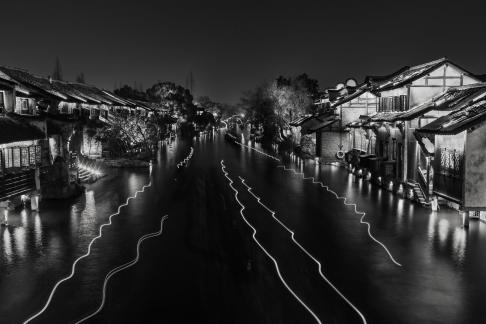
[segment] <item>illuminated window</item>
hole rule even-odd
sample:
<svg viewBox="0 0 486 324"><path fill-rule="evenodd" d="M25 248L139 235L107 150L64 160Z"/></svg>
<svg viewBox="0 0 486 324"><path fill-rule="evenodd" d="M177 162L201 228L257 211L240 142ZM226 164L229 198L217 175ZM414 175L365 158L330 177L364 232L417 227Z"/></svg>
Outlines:
<svg viewBox="0 0 486 324"><path fill-rule="evenodd" d="M29 149L29 164L31 165L35 165L36 163L36 147L34 146L30 146Z"/></svg>
<svg viewBox="0 0 486 324"><path fill-rule="evenodd" d="M28 147L21 147L20 150L20 154L21 158L20 163L21 161L21 166L24 167L29 166L29 152Z"/></svg>
<svg viewBox="0 0 486 324"><path fill-rule="evenodd" d="M4 159L5 168L9 168L13 167L12 153L12 149L4 149L3 153Z"/></svg>
<svg viewBox="0 0 486 324"><path fill-rule="evenodd" d="M36 155L36 163L39 164L41 163L41 146L39 145L38 144L35 148L36 152L35 157Z"/></svg>
<svg viewBox="0 0 486 324"><path fill-rule="evenodd" d="M3 113L5 108L5 101L4 92L2 91L0 91L0 113Z"/></svg>
<svg viewBox="0 0 486 324"><path fill-rule="evenodd" d="M30 112L28 99L21 99L21 113L24 114L29 114Z"/></svg>
<svg viewBox="0 0 486 324"><path fill-rule="evenodd" d="M13 167L21 167L21 155L20 148L18 147L16 147L12 149L13 158Z"/></svg>

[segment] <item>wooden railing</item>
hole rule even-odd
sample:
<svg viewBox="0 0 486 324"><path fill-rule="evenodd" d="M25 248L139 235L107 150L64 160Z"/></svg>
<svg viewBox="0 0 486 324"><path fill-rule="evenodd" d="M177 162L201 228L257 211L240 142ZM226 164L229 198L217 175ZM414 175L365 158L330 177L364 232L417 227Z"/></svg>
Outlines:
<svg viewBox="0 0 486 324"><path fill-rule="evenodd" d="M11 198L9 197L20 195L36 189L35 182L35 170L29 170L11 174L6 174L0 177L0 200Z"/></svg>

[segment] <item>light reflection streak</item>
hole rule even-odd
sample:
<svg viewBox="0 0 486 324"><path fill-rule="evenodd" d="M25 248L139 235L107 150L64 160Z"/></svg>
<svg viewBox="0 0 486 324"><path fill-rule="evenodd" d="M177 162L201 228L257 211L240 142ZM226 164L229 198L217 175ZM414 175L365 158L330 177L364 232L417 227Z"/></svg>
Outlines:
<svg viewBox="0 0 486 324"><path fill-rule="evenodd" d="M15 228L14 233L13 232L14 238L15 246L17 254L21 257L25 257L26 236L26 232L24 227L17 227L19 228Z"/></svg>
<svg viewBox="0 0 486 324"><path fill-rule="evenodd" d="M445 245L449 231L449 221L446 219L445 218L441 218L438 222L438 234L439 240L442 245Z"/></svg>
<svg viewBox="0 0 486 324"><path fill-rule="evenodd" d="M3 235L3 240L4 252L9 262L9 264L12 260L12 247L11 236L9 231L8 228L5 228Z"/></svg>
<svg viewBox="0 0 486 324"><path fill-rule="evenodd" d="M326 185L319 181L315 181L315 177L305 177L304 173L295 171L295 169L291 168L287 168L283 165L278 165L277 168L282 168L286 171L291 171L297 175L301 175L303 180L312 180L312 184L318 184L327 191L331 193L339 200L343 200L343 205L350 206L354 207L354 211L356 215L361 215L360 222L362 224L366 224L367 226L368 235L371 239L382 247L386 252L393 263L401 267L402 265L398 262L396 260L386 246L380 241L375 238L371 233L371 224L364 220L366 213L361 211L357 210L357 203L351 203L347 202L348 198L343 196L340 196Z"/></svg>
<svg viewBox="0 0 486 324"><path fill-rule="evenodd" d="M289 232L292 240L300 249L318 265L318 271L323 280L352 308L360 317L363 323L367 323L365 318L363 314L340 292L322 272L322 266L320 262L309 252L295 239L295 232L285 225L280 219L275 216L276 212L272 210L267 206L261 202L261 198L257 196L252 192L253 188L246 184L245 179L240 176L238 177L242 183L247 189L248 192L256 199L258 203L266 209L272 216L285 230Z"/></svg>
<svg viewBox="0 0 486 324"><path fill-rule="evenodd" d="M99 234L91 240L88 246L88 251L73 262L71 272L69 276L63 278L56 283L51 292L46 303L41 310L30 317L23 322L25 324L30 322L34 319L41 315L47 308L50 304L55 293L58 287L64 282L72 278L75 272L77 263L81 260L90 255L92 246L94 242L98 239L102 237L102 229L106 226L110 226L112 223L112 218L115 216L120 214L122 208L128 205L129 201L137 197L138 193L144 192L146 188L151 187L151 182L147 183L149 184L143 186L141 190L137 190L133 196L128 197L124 203L118 206L116 213L111 214L108 218L108 222L103 224L99 228Z"/></svg>
<svg viewBox="0 0 486 324"><path fill-rule="evenodd" d="M262 151L239 142L236 137L229 133L226 134L231 137L234 141L237 144L243 147L245 147L255 151L268 157L280 162L280 161L281 160L276 157L268 154Z"/></svg>
<svg viewBox="0 0 486 324"><path fill-rule="evenodd" d="M238 197L239 192L235 189L233 185L233 180L227 175L230 174L226 171L226 167L224 164L224 160L221 160L220 165L221 163L221 169L224 174L224 176L228 179L230 188L235 192L234 196L236 200L241 207L240 211L240 215L247 225L251 228L253 232L252 237L253 239L260 248L273 262L278 275L281 281L286 288L294 297L314 318L318 323L322 323L320 319L317 316L298 296L289 286L281 274L278 263L274 257L270 254L258 240L256 236L257 231L248 221L244 215L243 211L245 210L245 206L241 202Z"/></svg>
<svg viewBox="0 0 486 324"><path fill-rule="evenodd" d="M463 229L465 228L457 227L459 228L455 228L453 235L453 245L454 255L458 262L463 262L465 255L466 246L467 240L466 241L467 235L467 231Z"/></svg>
<svg viewBox="0 0 486 324"><path fill-rule="evenodd" d="M35 212L34 215L34 220L35 236L35 240L37 248L42 246L42 226L40 217L38 212Z"/></svg>
<svg viewBox="0 0 486 324"><path fill-rule="evenodd" d="M185 158L177 164L177 168L184 167L185 167L191 158L192 158L194 150L192 146L190 149L190 152L186 158Z"/></svg>
<svg viewBox="0 0 486 324"><path fill-rule="evenodd" d="M168 217L168 215L164 215L161 220L160 226L160 230L152 233L146 234L139 238L136 248L136 257L132 260L117 267L111 270L105 277L103 285L102 297L102 301L99 307L95 311L76 322L78 324L83 322L91 318L100 312L103 308L105 304L106 296L106 291L108 282L112 276L116 275L115 274L135 265L139 261L140 257L140 245L144 240L158 236L162 235L164 222Z"/></svg>

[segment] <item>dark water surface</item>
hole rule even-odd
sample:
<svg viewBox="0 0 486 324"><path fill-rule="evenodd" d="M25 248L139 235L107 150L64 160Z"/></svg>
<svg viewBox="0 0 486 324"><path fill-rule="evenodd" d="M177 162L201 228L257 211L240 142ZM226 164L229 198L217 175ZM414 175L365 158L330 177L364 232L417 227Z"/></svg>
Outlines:
<svg viewBox="0 0 486 324"><path fill-rule="evenodd" d="M206 135L191 142L180 140L162 147L158 161L151 170L115 170L107 177L87 187L85 195L73 201L45 203L39 213L27 211L9 214L10 228L0 227L0 323L20 323L43 308L55 283L70 273L73 261L87 251L88 244L98 233L99 227L130 196L150 181L152 185L114 216L112 225L104 228L102 237L93 244L90 255L79 262L73 278L60 285L48 307L33 323L73 323L96 310L101 301L104 278L110 270L135 258L137 242L141 236L159 230L162 216L167 215L162 234L141 243L139 263L111 277L108 283L106 305L90 322L123 323L144 322L163 323L316 323L309 309L324 323L361 323L362 319L349 303L356 307L370 323L481 323L486 315L486 309L482 305L486 293L485 276L486 224L472 222L468 230L463 229L457 212L447 210L434 213L364 181L356 179L341 168L289 161L285 164L314 177L358 205L358 209L366 212L373 236L385 245L402 267L393 263L384 248L370 238L367 225L360 223L360 216L320 186L293 173L276 167L279 163L254 151L225 142L221 135ZM319 274L317 265L291 238L289 233L247 190L239 178L243 177L264 205L276 212L275 217L295 233L295 240L322 264L322 274L348 299L349 304ZM247 220L256 230L256 239L277 262L281 277L277 273L273 262L252 238L253 231L240 215L240 207L221 168L221 159L225 163L228 176L232 179ZM187 167L177 169L176 164L189 154L191 145L195 152Z"/></svg>

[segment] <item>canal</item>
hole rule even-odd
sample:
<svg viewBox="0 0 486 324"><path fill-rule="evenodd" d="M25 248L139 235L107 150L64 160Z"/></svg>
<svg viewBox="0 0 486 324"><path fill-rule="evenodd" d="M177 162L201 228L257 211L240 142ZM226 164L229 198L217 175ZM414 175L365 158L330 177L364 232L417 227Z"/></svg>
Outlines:
<svg viewBox="0 0 486 324"><path fill-rule="evenodd" d="M462 228L457 212L443 209L436 214L351 175L343 168L284 158L283 163L250 148L230 143L219 134L208 134L193 140L179 140L162 145L157 161L150 170L115 170L96 183L87 186L85 194L76 200L65 202L45 202L40 212L23 211L9 214L9 227L0 227L0 323L20 323L35 315L31 323L74 323L92 314L88 322L149 322L259 323L469 323L486 316L482 301L486 295L485 272L486 224L472 222L468 231ZM105 279L113 269L135 259L135 263ZM118 207L146 185L145 189L117 213ZM364 217L335 196L347 198L346 203L356 203L358 211L366 213ZM93 240L99 233L99 227L111 219L111 225L103 227L101 238ZM73 262L84 255L92 242L90 253L78 261L71 276ZM63 282L52 292L57 282L66 277L70 278ZM144 235L154 234L140 242ZM95 313L104 299L103 307Z"/></svg>

